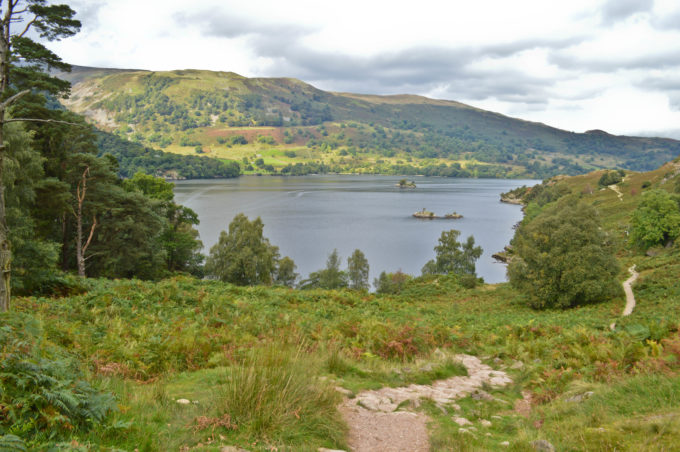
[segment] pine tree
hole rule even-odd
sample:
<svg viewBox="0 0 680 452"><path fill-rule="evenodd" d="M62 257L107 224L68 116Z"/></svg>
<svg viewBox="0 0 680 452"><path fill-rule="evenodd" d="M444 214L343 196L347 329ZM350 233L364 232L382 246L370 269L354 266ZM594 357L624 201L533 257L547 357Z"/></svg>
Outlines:
<svg viewBox="0 0 680 452"><path fill-rule="evenodd" d="M4 130L5 124L18 121L35 120L41 118L9 117L8 109L21 98L31 93L31 88L56 93L63 92L68 89L68 85L48 75L48 70L55 69L69 69L53 52L26 36L30 30L35 30L42 39L55 40L73 35L80 29L80 22L74 19L75 12L66 5L48 5L45 0L2 0L0 14L3 13L0 23L0 180L3 180L3 172L6 149ZM10 304L10 295L11 251L5 201L5 187L0 183L0 311L8 311Z"/></svg>

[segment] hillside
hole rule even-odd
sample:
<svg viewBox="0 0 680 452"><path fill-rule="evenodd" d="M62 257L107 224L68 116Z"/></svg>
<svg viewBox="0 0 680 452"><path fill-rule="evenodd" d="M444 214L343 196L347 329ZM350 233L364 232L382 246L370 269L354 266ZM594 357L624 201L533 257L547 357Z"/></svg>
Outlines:
<svg viewBox="0 0 680 452"><path fill-rule="evenodd" d="M547 441L558 450L676 450L680 430L680 337L677 313L680 308L680 242L644 253L627 244L627 230L632 213L648 190L680 191L680 158L648 173L627 172L617 186L598 188L602 170L577 177L557 177L531 189L535 196L576 193L582 200L597 207L604 227L617 238L617 256L624 269L635 263L641 276L632 288L638 303L631 315L623 318L624 296L573 309L535 311L522 302L522 295L506 283L464 289L455 276L432 276L413 279L397 294L383 295L351 291L297 290L267 287L239 287L220 282L178 277L158 282L87 280L76 283L67 298L17 298L15 312L0 315L0 384L0 414L23 416L33 406L39 415L8 424L0 416L0 443L47 450L47 444L78 450L228 450L235 445L249 451L347 449L347 427L335 405L361 402L368 415L386 416L372 408L371 389L431 384L434 380L466 378L470 367L461 365L460 354L476 356L497 375L508 375L513 381L503 387L486 384L462 394L454 402L406 401L391 411L427 414L430 450L540 450L537 445ZM629 276L623 269L618 279L622 282ZM34 381L22 386L15 381Z"/></svg>
<svg viewBox="0 0 680 452"><path fill-rule="evenodd" d="M680 154L680 142L671 139L615 136L596 130L579 134L482 110L453 101L435 100L413 95L381 96L325 92L301 81L288 78L247 78L234 73L191 70L157 72L74 67L73 72L59 75L73 83L72 94L63 104L72 111L86 115L102 129L132 141L169 152L238 160L246 172L297 174L326 171L485 177L546 177L558 174L577 174L600 168L618 167L633 170L651 170Z"/></svg>

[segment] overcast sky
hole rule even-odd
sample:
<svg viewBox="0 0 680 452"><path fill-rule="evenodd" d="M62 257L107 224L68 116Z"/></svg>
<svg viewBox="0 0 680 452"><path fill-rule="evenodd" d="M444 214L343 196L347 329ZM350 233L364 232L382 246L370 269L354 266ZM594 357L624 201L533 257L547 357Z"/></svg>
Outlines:
<svg viewBox="0 0 680 452"><path fill-rule="evenodd" d="M296 77L325 90L383 94L411 93L467 103L478 107L579 132L596 128L619 134L645 133L680 137L680 2L676 0L478 0L406 1L346 0L335 2L312 0L64 0L76 10L84 28L77 36L48 46L66 61L77 65L158 70L194 68L236 72L246 76Z"/></svg>

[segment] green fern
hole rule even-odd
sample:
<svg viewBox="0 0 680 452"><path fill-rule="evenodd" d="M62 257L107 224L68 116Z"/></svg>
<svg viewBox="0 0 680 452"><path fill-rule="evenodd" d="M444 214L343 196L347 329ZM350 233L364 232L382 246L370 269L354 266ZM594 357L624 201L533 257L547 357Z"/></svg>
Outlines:
<svg viewBox="0 0 680 452"><path fill-rule="evenodd" d="M22 439L17 436L10 434L6 435L0 436L0 451L5 452L22 452L27 451L26 445Z"/></svg>
<svg viewBox="0 0 680 452"><path fill-rule="evenodd" d="M44 333L37 322L25 321L20 314L5 318L10 321L0 328L0 385L0 436L0 451L11 450L25 450L24 440L34 445L70 437L74 432L86 432L96 426L106 427L107 416L116 408L112 395L100 393L85 380L76 359L59 346L44 343L42 338Z"/></svg>

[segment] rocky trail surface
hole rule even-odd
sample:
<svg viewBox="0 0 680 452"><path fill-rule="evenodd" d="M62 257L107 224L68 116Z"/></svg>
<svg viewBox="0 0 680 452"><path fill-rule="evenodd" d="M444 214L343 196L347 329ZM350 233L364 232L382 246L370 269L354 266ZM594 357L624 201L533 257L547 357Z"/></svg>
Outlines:
<svg viewBox="0 0 680 452"><path fill-rule="evenodd" d="M635 269L637 265L632 265L628 270L631 275L627 280L622 283L622 284L626 298L626 304L622 313L622 316L629 316L633 311L636 305L636 303L632 288L633 283L638 279L639 273ZM616 322L612 322L609 329L614 330L616 326Z"/></svg>
<svg viewBox="0 0 680 452"><path fill-rule="evenodd" d="M421 398L431 399L439 406L451 405L456 409L455 400L478 392L489 398L493 397L480 389L485 384L495 387L505 386L513 380L504 372L493 369L473 356L460 354L455 357L466 367L468 376L456 376L443 380L438 380L429 385L420 385L414 384L403 387L364 391L358 394L354 398L345 400L340 406L340 410L349 427L349 437L348 442L351 450L355 452L385 452L400 451L425 452L430 449L426 424L428 420L425 414L409 411L409 407L417 407Z"/></svg>
<svg viewBox="0 0 680 452"><path fill-rule="evenodd" d="M623 201L623 193L622 193L617 185L609 185L608 187L616 193L619 200L622 201Z"/></svg>
<svg viewBox="0 0 680 452"><path fill-rule="evenodd" d="M624 291L626 296L626 304L622 315L627 316L631 314L636 304L635 298L632 289L632 285L637 279L639 275L637 271L635 270L636 266L634 265L628 269L631 275L623 284Z"/></svg>

